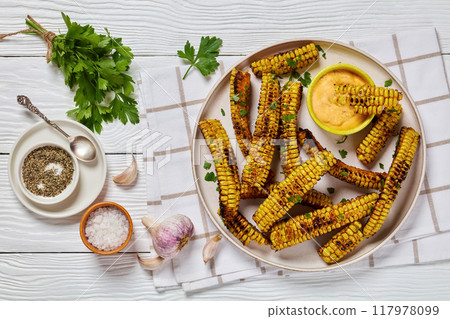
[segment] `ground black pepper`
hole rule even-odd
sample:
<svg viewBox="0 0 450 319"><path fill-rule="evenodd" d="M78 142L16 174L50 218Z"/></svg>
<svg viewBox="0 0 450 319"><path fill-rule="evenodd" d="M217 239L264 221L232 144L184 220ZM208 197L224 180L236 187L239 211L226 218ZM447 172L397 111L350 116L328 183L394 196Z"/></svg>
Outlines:
<svg viewBox="0 0 450 319"><path fill-rule="evenodd" d="M25 187L31 192L36 195L46 197L54 197L60 194L71 182L73 178L74 168L74 164L72 158L68 152L61 148L53 146L43 146L34 150L25 158L22 170L22 176Z"/></svg>

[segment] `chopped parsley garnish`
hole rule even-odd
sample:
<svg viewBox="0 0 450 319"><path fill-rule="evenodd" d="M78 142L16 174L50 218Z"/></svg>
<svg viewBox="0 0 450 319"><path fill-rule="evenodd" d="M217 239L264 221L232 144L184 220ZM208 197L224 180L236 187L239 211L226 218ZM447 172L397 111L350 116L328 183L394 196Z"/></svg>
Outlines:
<svg viewBox="0 0 450 319"><path fill-rule="evenodd" d="M248 168L247 171L250 172L254 169L252 168Z"/></svg>
<svg viewBox="0 0 450 319"><path fill-rule="evenodd" d="M292 71L290 76L289 78L289 82L293 80L294 79L298 79L300 76L300 74L294 70L295 71Z"/></svg>
<svg viewBox="0 0 450 319"><path fill-rule="evenodd" d="M239 103L243 106L246 106L247 104L248 103L244 100L243 100Z"/></svg>
<svg viewBox="0 0 450 319"><path fill-rule="evenodd" d="M292 202L293 201L295 200L295 197L288 197L288 201Z"/></svg>
<svg viewBox="0 0 450 319"><path fill-rule="evenodd" d="M210 169L212 164L206 161L205 160L203 167L205 168L203 169L209 170Z"/></svg>
<svg viewBox="0 0 450 319"><path fill-rule="evenodd" d="M340 172L340 174L347 177L348 176L348 172L344 171L342 172Z"/></svg>
<svg viewBox="0 0 450 319"><path fill-rule="evenodd" d="M284 104L281 106L286 109L288 107L286 106L288 105Z"/></svg>
<svg viewBox="0 0 450 319"><path fill-rule="evenodd" d="M343 218L343 214L339 214L338 217L340 222Z"/></svg>
<svg viewBox="0 0 450 319"><path fill-rule="evenodd" d="M295 197L289 197L288 200L292 202L292 200L295 204L299 204L302 203L302 198L297 194L296 193Z"/></svg>
<svg viewBox="0 0 450 319"><path fill-rule="evenodd" d="M305 216L307 219L311 218L312 214L311 216L311 213L306 213Z"/></svg>
<svg viewBox="0 0 450 319"><path fill-rule="evenodd" d="M216 191L220 191L219 186L217 186L216 189Z"/></svg>
<svg viewBox="0 0 450 319"><path fill-rule="evenodd" d="M345 142L347 140L348 136L346 136L348 135L344 136L344 138L338 141L337 140L337 144L341 144Z"/></svg>
<svg viewBox="0 0 450 319"><path fill-rule="evenodd" d="M206 172L205 178L204 176L205 181L215 182L217 181L217 177L214 172L208 172L207 174Z"/></svg>
<svg viewBox="0 0 450 319"><path fill-rule="evenodd" d="M379 167L382 169L384 169L384 164L383 163L379 163Z"/></svg>
<svg viewBox="0 0 450 319"><path fill-rule="evenodd" d="M397 184L396 187L396 189L400 189L401 185L399 184Z"/></svg>
<svg viewBox="0 0 450 319"><path fill-rule="evenodd" d="M282 153L286 152L286 147L285 146L281 146L280 148L280 152Z"/></svg>
<svg viewBox="0 0 450 319"><path fill-rule="evenodd" d="M249 91L249 87L247 86L245 86L245 90L248 91Z"/></svg>
<svg viewBox="0 0 450 319"><path fill-rule="evenodd" d="M342 198L340 202L342 203L346 203L348 201L344 198Z"/></svg>
<svg viewBox="0 0 450 319"><path fill-rule="evenodd" d="M316 49L317 48L319 52L322 52L322 56L325 60L326 58L326 52L322 49L320 45L316 45Z"/></svg>
<svg viewBox="0 0 450 319"><path fill-rule="evenodd" d="M277 78L276 77L276 74L269 74L269 76L273 79Z"/></svg>
<svg viewBox="0 0 450 319"><path fill-rule="evenodd" d="M214 143L214 139L210 139L209 142L210 145Z"/></svg>
<svg viewBox="0 0 450 319"><path fill-rule="evenodd" d="M288 122L294 119L295 117L296 119L296 115L294 114L290 114L288 115L282 116L282 120L285 122Z"/></svg>
<svg viewBox="0 0 450 319"><path fill-rule="evenodd" d="M393 79L388 79L387 81L386 79L384 86L387 87L391 86L393 81L391 80Z"/></svg>
<svg viewBox="0 0 450 319"><path fill-rule="evenodd" d="M287 58L286 61L289 66L293 68L296 68L298 64L299 63L289 58Z"/></svg>
<svg viewBox="0 0 450 319"><path fill-rule="evenodd" d="M373 206L369 206L369 210L371 214L372 213L374 209L374 207Z"/></svg>
<svg viewBox="0 0 450 319"><path fill-rule="evenodd" d="M285 174L285 172L283 171L281 171L280 174Z"/></svg>
<svg viewBox="0 0 450 319"><path fill-rule="evenodd" d="M223 108L221 108L221 112L222 116L225 116L225 110L224 112Z"/></svg>
<svg viewBox="0 0 450 319"><path fill-rule="evenodd" d="M241 109L240 108L239 113L241 116L246 116L248 112L246 109Z"/></svg>
<svg viewBox="0 0 450 319"><path fill-rule="evenodd" d="M383 178L380 182L382 187L386 186L385 185L385 181Z"/></svg>
<svg viewBox="0 0 450 319"><path fill-rule="evenodd" d="M238 102L240 98L239 95L240 94L236 94L232 96L232 100L235 100L233 101Z"/></svg>
<svg viewBox="0 0 450 319"><path fill-rule="evenodd" d="M303 77L300 76L296 79L301 82L303 86L307 88L310 84L312 80L311 81L311 76L309 72L305 72Z"/></svg>
<svg viewBox="0 0 450 319"><path fill-rule="evenodd" d="M214 162L215 164L220 163L220 160L219 159L215 159Z"/></svg>
<svg viewBox="0 0 450 319"><path fill-rule="evenodd" d="M270 109L275 110L276 110L277 106L277 101L273 102L269 107Z"/></svg>
<svg viewBox="0 0 450 319"><path fill-rule="evenodd" d="M342 159L345 159L348 153L346 150L339 150L339 153Z"/></svg>
<svg viewBox="0 0 450 319"><path fill-rule="evenodd" d="M328 186L327 190L329 194L331 194L335 192L335 188L329 187Z"/></svg>

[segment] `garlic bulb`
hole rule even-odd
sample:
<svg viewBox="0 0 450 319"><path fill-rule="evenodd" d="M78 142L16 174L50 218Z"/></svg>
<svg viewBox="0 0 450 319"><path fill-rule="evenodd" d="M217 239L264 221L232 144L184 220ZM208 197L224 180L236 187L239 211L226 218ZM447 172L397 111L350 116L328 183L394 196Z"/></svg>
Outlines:
<svg viewBox="0 0 450 319"><path fill-rule="evenodd" d="M188 243L194 232L194 226L191 220L186 216L180 214L169 217L160 223L156 223L156 222L147 217L143 217L142 220L143 224L147 227L152 237L154 249L159 256L165 259L170 259L176 256L181 249Z"/></svg>
<svg viewBox="0 0 450 319"><path fill-rule="evenodd" d="M132 153L132 161L128 168L126 169L120 174L112 177L113 181L117 184L124 185L128 185L132 183L133 183L136 178L138 173L137 164L134 156Z"/></svg>
<svg viewBox="0 0 450 319"><path fill-rule="evenodd" d="M203 260L205 264L211 259L213 258L216 252L219 245L220 240L222 239L221 235L216 235L216 236L208 240L203 249Z"/></svg>
<svg viewBox="0 0 450 319"><path fill-rule="evenodd" d="M144 259L140 258L139 254L137 254L137 257L140 263L148 270L155 270L157 269L164 263L165 259L159 256L152 258Z"/></svg>

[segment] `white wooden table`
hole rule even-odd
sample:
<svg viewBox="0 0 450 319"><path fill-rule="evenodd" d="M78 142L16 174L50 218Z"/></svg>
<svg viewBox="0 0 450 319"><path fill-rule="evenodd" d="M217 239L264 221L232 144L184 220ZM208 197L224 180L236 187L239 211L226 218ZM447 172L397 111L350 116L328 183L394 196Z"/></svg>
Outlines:
<svg viewBox="0 0 450 319"><path fill-rule="evenodd" d="M344 272L306 274L303 279L281 279L233 284L187 296L181 289L160 293L154 289L150 272L143 270L136 261L136 251L148 251L150 239L139 220L146 213L145 198L145 182L142 177L132 188L118 187L111 182L111 176L120 172L130 159L128 140L139 133L140 127L115 123L107 126L100 137L107 154L108 166L108 181L97 201L110 200L120 203L131 212L136 229L134 237L140 237L112 268L107 270L118 255L107 257L95 255L86 249L79 238L78 225L82 214L58 220L41 217L29 211L19 203L9 185L7 167L9 153L18 135L39 120L16 104L16 95L25 94L51 118L64 118L67 110L73 107L73 93L64 84L63 75L57 67L45 63L45 45L39 37L22 35L0 41L0 284L0 299L15 300L64 300L85 299L102 300L119 299L123 300L226 299L248 300L253 299L280 299L317 300L346 299L365 300L369 299ZM92 24L99 31L106 26L113 35L123 37L124 43L132 48L136 56L131 73L136 76L141 68L181 65L175 51L183 47L188 38L195 46L202 35L214 35L224 39L220 54L232 56L244 55L268 43L300 36L320 36L334 39L349 40L432 26L437 28L448 74L450 70L450 2L446 0L403 0L313 1L226 1L212 0L208 1L82 0L19 0L0 3L0 34L24 29L24 17L29 13L49 30L66 32L59 11L67 13L75 22ZM375 269L369 273L354 271L350 274L377 300L450 299L450 261L433 264ZM138 154L138 159L142 170L142 154ZM365 14L355 21L366 10Z"/></svg>

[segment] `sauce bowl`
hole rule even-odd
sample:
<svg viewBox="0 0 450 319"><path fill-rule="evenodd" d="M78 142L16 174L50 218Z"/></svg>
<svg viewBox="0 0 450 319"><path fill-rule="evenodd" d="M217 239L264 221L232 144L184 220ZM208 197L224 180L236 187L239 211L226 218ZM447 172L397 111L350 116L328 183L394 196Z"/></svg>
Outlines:
<svg viewBox="0 0 450 319"><path fill-rule="evenodd" d="M360 131L366 127L371 122L375 115L370 115L360 124L350 129L345 129L341 130L331 127L319 120L317 116L314 111L312 103L312 94L317 83L323 76L332 71L340 70L344 70L349 71L358 75L367 81L369 85L373 86L374 84L373 80L369 76L369 75L359 68L349 64L342 63L338 63L326 67L319 71L313 79L308 89L307 96L307 104L308 110L310 115L317 125L326 131L338 135L348 135L356 133Z"/></svg>

